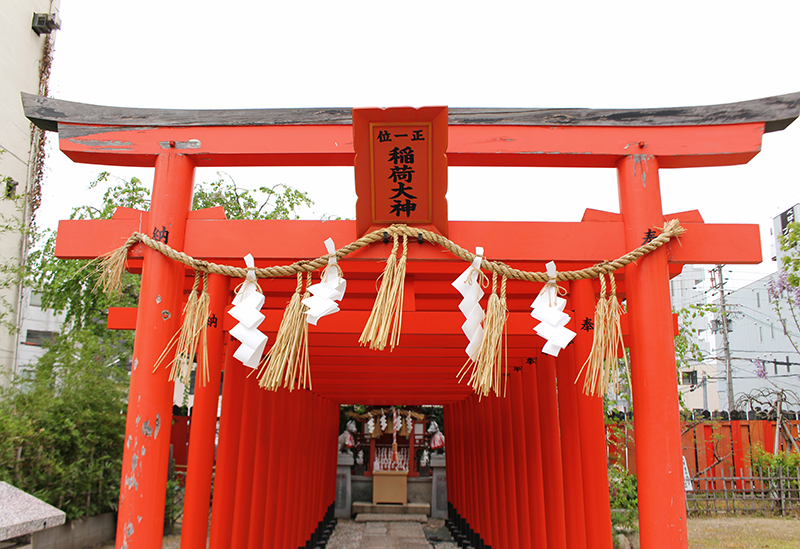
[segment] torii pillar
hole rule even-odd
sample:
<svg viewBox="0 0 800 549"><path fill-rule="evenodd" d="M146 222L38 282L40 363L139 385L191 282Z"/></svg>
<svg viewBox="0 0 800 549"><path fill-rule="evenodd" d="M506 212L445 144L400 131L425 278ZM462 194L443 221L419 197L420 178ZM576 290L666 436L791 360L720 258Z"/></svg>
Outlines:
<svg viewBox="0 0 800 549"><path fill-rule="evenodd" d="M634 420L637 443L637 459L649 465L638 472L639 516L641 522L649 526L640 530L642 547L687 547L686 505L682 471L682 449L675 360L669 281L667 249L663 246L641 260L626 266L626 278L631 356L631 368ZM650 230L663 225L657 158L649 155L631 155L617 161L620 212L624 220L626 245L632 248L640 245Z"/></svg>
<svg viewBox="0 0 800 549"><path fill-rule="evenodd" d="M161 487L167 475L170 425L172 420L173 382L169 381L169 368L163 367L154 372L153 368L172 336L180 327L185 267L150 248L145 250L136 327L137 335L134 345L126 427L125 451L123 455L123 480L121 484L116 547L128 547L127 539L135 534L140 547L159 547L163 536L162 521L142 520L141 509L164 509L166 493ZM187 216L191 206L194 172L194 164L190 157L168 149L156 159L151 207L148 220L155 234L173 248L183 249Z"/></svg>

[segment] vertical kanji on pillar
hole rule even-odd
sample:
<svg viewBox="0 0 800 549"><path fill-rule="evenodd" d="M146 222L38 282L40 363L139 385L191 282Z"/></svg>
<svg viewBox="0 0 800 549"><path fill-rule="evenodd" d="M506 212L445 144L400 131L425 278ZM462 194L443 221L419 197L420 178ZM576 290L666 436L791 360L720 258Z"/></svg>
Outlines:
<svg viewBox="0 0 800 549"><path fill-rule="evenodd" d="M589 396L579 391L577 397L581 451L582 479L586 525L586 535L596 549L612 549L612 535L608 484L607 451L603 410L603 401L601 396ZM570 283L570 291L577 324L582 324L584 319L592 319L595 311L595 294L592 280L578 280ZM574 364L575 371L579 371L585 357L589 356L592 346L593 332L586 323L586 329L577 329L574 344L575 349ZM577 382L582 388L583 377Z"/></svg>
<svg viewBox="0 0 800 549"><path fill-rule="evenodd" d="M582 474L581 443L577 399L580 388L575 382L578 372L574 368L575 355L574 346L571 345L562 350L556 359L558 386L558 398L563 470L569 472L564 474L565 515L568 547L586 547L586 538ZM575 317L573 313L570 327L576 332Z"/></svg>
<svg viewBox="0 0 800 549"><path fill-rule="evenodd" d="M181 531L181 545L183 549L205 548L208 533L209 511L211 500L211 490L216 450L217 420L221 373L224 356L224 334L221 320L229 295L229 278L218 274L209 275L210 315L208 322L207 337L209 382L204 384L198 375L195 387L195 397L191 420L191 442L189 449L183 516ZM202 352L198 358L202 361ZM197 368L202 368L202 362Z"/></svg>

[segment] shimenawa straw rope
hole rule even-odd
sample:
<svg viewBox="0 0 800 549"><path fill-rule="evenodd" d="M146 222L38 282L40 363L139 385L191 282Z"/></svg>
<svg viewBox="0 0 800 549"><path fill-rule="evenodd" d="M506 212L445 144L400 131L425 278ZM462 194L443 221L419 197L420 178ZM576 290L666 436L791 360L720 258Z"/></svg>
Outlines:
<svg viewBox="0 0 800 549"><path fill-rule="evenodd" d="M336 251L335 256L340 259L353 252L391 235L394 241L391 254L387 261L376 302L359 342L381 351L389 341L391 348L398 344L402 323L402 305L408 237L420 237L429 242L442 246L461 259L471 262L476 256L439 234L428 230L397 224L368 234ZM139 242L168 257L203 273L214 273L245 279L248 269L217 264L195 259L141 233L134 232L120 248L102 256L99 268L101 272L97 284L108 294L119 294L121 277L126 267L128 250ZM284 322L294 325L293 336L283 335L287 338L277 350L278 339L268 355L270 364L278 356L285 364L268 368L270 373L262 372L260 384L275 389L282 384L293 388L295 382L304 387L310 384L307 347L307 324L290 321L297 313L297 305L292 306L294 295L284 316ZM556 280L575 280L601 277L614 271L638 259L686 231L676 219L665 222L658 237L617 259L577 271L559 271ZM299 275L327 265L329 254L313 260L253 270L257 278ZM506 278L548 283L552 283L545 272L531 272L514 269L500 262L492 262L482 259L481 267L503 276L503 286ZM186 340L181 345L181 358L197 347L191 336L198 337L203 330L196 309L199 303L193 303L184 318ZM615 312L619 307L615 292L612 297L603 300L602 308L598 305L602 321L595 326L607 325L609 299L616 303ZM168 345L157 362L155 368L163 361L179 336L180 331ZM404 238L403 255L398 261L397 254L399 236ZM587 377L588 386L597 390L600 379ZM596 350L593 343L593 354L607 352L599 339ZM595 339L600 331L604 337L614 336L614 331L596 329ZM293 361L291 372L286 372L287 361L300 360L300 370ZM493 369L490 378L499 380L498 373ZM607 386L609 372L601 376ZM499 387L499 381L495 384L488 383L489 389ZM186 376L186 368L179 368L182 376ZM194 293L189 298L200 300Z"/></svg>

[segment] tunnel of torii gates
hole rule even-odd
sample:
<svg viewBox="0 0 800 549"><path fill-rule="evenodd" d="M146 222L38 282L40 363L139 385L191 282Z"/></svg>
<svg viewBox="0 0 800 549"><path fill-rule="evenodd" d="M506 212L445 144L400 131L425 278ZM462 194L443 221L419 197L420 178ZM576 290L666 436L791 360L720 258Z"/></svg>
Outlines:
<svg viewBox="0 0 800 549"><path fill-rule="evenodd" d="M753 264L762 261L757 225L706 224L698 211L662 213L659 169L743 165L759 152L763 133L785 129L799 114L800 93L724 105L643 110L537 109L285 109L206 111L112 108L23 95L26 116L41 129L59 132L60 149L75 162L104 165L156 167L149 212L120 209L111 220L60 221L56 253L60 258L91 259L120 247L135 230L148 234L195 258L243 268L245 254L252 253L257 267L289 264L323 255L327 237L340 247L375 229L399 222L440 233L465 249L485 248L487 258L538 273L553 259L559 271L576 270L619 257L638 246L668 219L678 218L686 233L615 273L628 308L622 326L630 350L638 474L641 546L646 549L688 547L673 336L677 325L671 310L668 280L688 264ZM402 332L398 348L374 351L358 345L391 243L377 242L339 260L350 286L338 312L309 327L308 340L313 390L264 391L227 349L235 349L226 333L236 322L226 313L240 279L210 274L211 318L208 339L209 384L197 384L185 497L182 548L204 547L207 534L212 548L315 547L331 517L335 498L336 444L340 404L442 404L445 411L448 513L476 547L612 547L602 400L584 395L575 377L590 351L593 336L579 322L592 318L599 289L598 279L564 282L575 340L556 357L541 353L544 340L535 334L529 306L543 284L508 279L507 396L478 398L467 384L455 379L466 357L458 294L450 284L468 265L436 245L409 243ZM129 251L129 270L142 273L139 309L110 309L108 327L136 330L125 441L116 548L153 549L161 546L168 462L173 390L166 368L152 368L180 325L183 306L194 279L192 270L139 243ZM445 201L447 166L603 167L617 170L619 214L587 209L581 222L498 222L448 221ZM357 220L282 221L225 220L222 208L190 211L195 166L356 166ZM401 203L374 174L385 160L372 158L387 134L402 146L416 135L418 177L405 188L420 201L416 210L389 207ZM272 342L297 280L292 277L259 280L266 298L262 328ZM220 372L226 370L215 464L215 433ZM518 190L516 199L535 200L534 188ZM209 504L212 471L216 465L213 504ZM708 185L725 185L709 177Z"/></svg>

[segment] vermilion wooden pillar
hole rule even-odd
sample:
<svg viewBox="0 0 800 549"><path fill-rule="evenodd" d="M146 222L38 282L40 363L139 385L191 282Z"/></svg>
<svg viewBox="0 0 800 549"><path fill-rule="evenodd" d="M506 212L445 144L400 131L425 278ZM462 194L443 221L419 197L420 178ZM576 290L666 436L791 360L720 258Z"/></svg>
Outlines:
<svg viewBox="0 0 800 549"><path fill-rule="evenodd" d="M577 399L581 448L581 460L584 500L586 535L596 549L612 549L612 538L607 467L605 428L602 397L583 395L583 377L580 378L578 387L579 391ZM570 282L570 294L575 317L576 329L574 366L578 372L591 349L594 332L580 329L585 318L593 321L596 303L593 282L589 280L579 280Z"/></svg>
<svg viewBox="0 0 800 549"><path fill-rule="evenodd" d="M448 486L448 496L456 511L461 517L467 517L470 513L469 509L471 504L470 494L475 480L471 474L468 440L467 423L465 404L465 399L450 406L453 412L450 416L447 432L448 436L447 445L453 444L456 458L456 468L453 472L456 476L456 481L459 487L451 498ZM448 447L447 453L448 483L450 483L450 455ZM447 421L448 413L444 412Z"/></svg>
<svg viewBox="0 0 800 549"><path fill-rule="evenodd" d="M159 549L162 544L173 392L173 383L168 380L169 369L163 366L154 372L153 368L161 353L180 326L184 273L184 266L149 248L145 250L131 376L125 439L116 542L116 548ZM143 232L168 230L168 244L179 251L183 248L187 215L190 209L195 167L189 157L170 151L159 155L156 161L149 225Z"/></svg>
<svg viewBox="0 0 800 549"><path fill-rule="evenodd" d="M556 389L555 358L542 354L536 367L540 425L544 496L546 501L545 512L547 527L548 548L567 549L566 529L564 485L563 484L563 467L559 426L557 394Z"/></svg>
<svg viewBox="0 0 800 549"><path fill-rule="evenodd" d="M503 457L501 473L500 477L505 486L505 521L509 539L508 547L513 548L528 547L520 542L520 526L517 509L518 489L514 448L515 438L512 429L509 401L509 397L500 398L492 396L491 401L496 432L495 439L503 451Z"/></svg>
<svg viewBox="0 0 800 549"><path fill-rule="evenodd" d="M461 478L459 472L459 467L460 455L457 448L459 436L454 428L452 419L453 419L455 404L445 404L443 407L444 430L447 435L447 475L448 486L447 487L447 502L458 507L457 504Z"/></svg>
<svg viewBox="0 0 800 549"><path fill-rule="evenodd" d="M465 490L465 496L461 502L461 506L456 509L461 517L469 521L472 528L484 535L485 533L480 529L480 520L475 518L476 514L475 510L476 506L475 498L471 497L473 493L475 484L478 480L475 474L475 465L476 451L473 438L475 426L471 419L469 398L456 403L458 420L453 423L458 423L456 428L460 438L461 455L464 461L463 469Z"/></svg>
<svg viewBox="0 0 800 549"><path fill-rule="evenodd" d="M315 395L311 400L311 405L308 411L309 417L308 423L314 423L314 435L306 441L307 447L305 465L306 470L305 479L307 483L306 489L309 493L309 511L305 516L305 524L304 531L306 536L303 542L307 540L317 527L324 514L321 495L318 488L322 483L320 472L322 468L320 458L323 454L321 443L325 441L323 429L326 425L315 421L323 415L322 398Z"/></svg>
<svg viewBox="0 0 800 549"><path fill-rule="evenodd" d="M246 377L244 386L242 418L239 445L237 468L236 490L231 541L231 547L240 547L244 548L248 546L250 509L253 489L252 480L252 475L255 459L256 434L259 416L259 404L264 391L259 388L255 376Z"/></svg>
<svg viewBox="0 0 800 549"><path fill-rule="evenodd" d="M532 547L537 548L548 548L547 525L545 506L544 479L542 456L542 438L540 424L536 363L527 363L523 368L521 377L523 404L525 410L524 433L526 459L527 479L528 483L527 487L529 506L532 541Z"/></svg>
<svg viewBox="0 0 800 549"><path fill-rule="evenodd" d="M207 348L209 380L205 385L202 380L202 364L198 363L195 385L195 397L191 420L192 428L189 449L183 518L181 533L181 547L185 549L205 549L208 534L209 512L216 446L216 430L222 366L224 358L224 333L222 327L222 320L224 309L228 302L229 280L224 275L209 274L210 318L215 320L207 329ZM198 359L202 362L202 353L198 353Z"/></svg>
<svg viewBox="0 0 800 549"><path fill-rule="evenodd" d="M517 521L519 529L519 538L520 546L524 548L533 547L533 539L531 535L531 528L528 486L528 463L525 444L525 411L522 394L522 376L520 372L512 372L509 380L508 397L502 400L503 408L503 414L508 424L508 432L504 429L504 437L511 440L513 445L515 482L517 498Z"/></svg>
<svg viewBox="0 0 800 549"><path fill-rule="evenodd" d="M471 411L475 427L475 437L474 442L476 446L477 454L475 474L479 477L482 485L475 495L478 504L477 511L480 517L482 527L486 528L487 532L486 543L495 547L500 547L500 529L498 511L499 504L495 485L496 481L493 463L493 451L492 442L488 434L489 427L485 413L477 396L473 395L471 399Z"/></svg>
<svg viewBox="0 0 800 549"><path fill-rule="evenodd" d="M688 548L685 502L682 473L680 425L668 272L668 251L665 245L626 267L626 285L631 346L632 387L638 470L639 515L642 549ZM649 230L663 225L657 158L647 155L635 155L622 158L617 164L620 210L625 226L626 245L630 250L641 245Z"/></svg>
<svg viewBox="0 0 800 549"><path fill-rule="evenodd" d="M512 547L513 542L510 538L510 529L507 522L508 518L506 499L506 488L504 480L505 472L503 468L503 448L501 440L500 424L494 413L492 403L492 396L479 400L479 414L483 415L485 443L488 458L490 487L493 491L495 498L495 503L493 507L494 521L496 528L495 544L499 547Z"/></svg>
<svg viewBox="0 0 800 549"><path fill-rule="evenodd" d="M579 389L575 382L578 371L574 369L574 346L570 345L561 351L556 359L558 382L559 423L560 427L562 460L564 475L565 516L567 536L568 547L587 547L585 524L580 431L577 404L577 394ZM574 315L570 327L573 331L577 330Z"/></svg>
<svg viewBox="0 0 800 549"><path fill-rule="evenodd" d="M306 483L307 473L305 460L308 454L309 450L306 438L309 430L305 428L309 420L307 413L310 404L309 400L310 392L302 389L289 394L295 398L297 403L294 430L296 431L294 447L295 449L293 490L290 490L287 506L292 512L289 518L289 542L285 546L294 548L304 543L305 531L301 515L310 510L308 488ZM313 427L310 434L315 434Z"/></svg>
<svg viewBox="0 0 800 549"><path fill-rule="evenodd" d="M277 525L275 519L279 505L284 504L277 499L277 490L279 478L286 473L281 469L283 452L281 442L286 434L285 429L281 434L276 430L272 432L272 439L266 461L259 465L267 468L267 482L265 490L265 518L262 536L263 543L259 547L270 547L274 546ZM275 419L279 421L286 419L286 391L277 391L276 396L276 410L281 410Z"/></svg>
<svg viewBox="0 0 800 549"><path fill-rule="evenodd" d="M291 547L294 526L291 516L297 512L293 507L296 490L295 484L298 475L297 460L297 449L299 424L298 420L301 408L297 393L293 392L286 396L286 405L284 413L286 414L288 431L284 437L287 445L285 450L286 458L280 470L282 474L279 479L277 495L278 501L278 507L275 520L278 525L276 539L274 547Z"/></svg>
<svg viewBox="0 0 800 549"><path fill-rule="evenodd" d="M323 439L323 448L336 448L338 443L338 431L340 407L340 403L325 399L327 411L325 415L328 419L329 423L326 429L326 435ZM335 504L336 490L337 456L336 452L325 452L328 464L328 473L325 477L324 485L326 489L327 499L325 506L326 511Z"/></svg>
<svg viewBox="0 0 800 549"><path fill-rule="evenodd" d="M253 548L259 547L263 536L266 517L265 511L266 505L268 476L273 473L268 467L269 452L274 443L273 439L275 429L274 420L277 396L275 392L260 391L259 395L257 428L251 435L255 440L253 467L248 471L241 471L241 473L252 486L249 509L241 509L245 514L249 515L247 538L247 546Z"/></svg>
<svg viewBox="0 0 800 549"><path fill-rule="evenodd" d="M234 344L227 335L228 342L225 360L222 407L221 408L219 436L214 484L214 496L212 502L212 516L210 532L210 549L223 549L230 546L233 522L239 439L241 422L245 376L245 367L232 356Z"/></svg>

